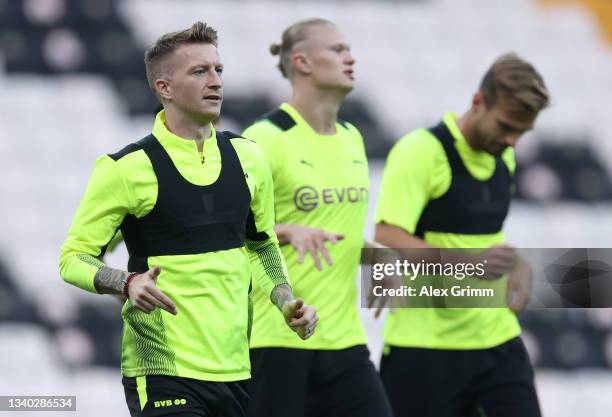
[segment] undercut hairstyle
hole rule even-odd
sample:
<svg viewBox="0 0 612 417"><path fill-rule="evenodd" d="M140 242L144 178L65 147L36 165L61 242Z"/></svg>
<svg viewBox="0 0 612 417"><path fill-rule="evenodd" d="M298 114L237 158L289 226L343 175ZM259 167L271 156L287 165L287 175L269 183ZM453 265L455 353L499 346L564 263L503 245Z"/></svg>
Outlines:
<svg viewBox="0 0 612 417"><path fill-rule="evenodd" d="M165 34L161 37L145 51L144 59L147 79L151 89L155 92L155 80L160 77L161 68L160 64L176 50L180 46L188 44L211 44L217 47L217 31L213 28L205 23L198 21L189 28L182 30Z"/></svg>
<svg viewBox="0 0 612 417"><path fill-rule="evenodd" d="M508 53L499 57L492 65L485 75L480 85L480 90L483 94L485 103L489 108L495 106L502 98L510 112L521 114L536 114L548 106L550 101L549 92L542 77L532 64L524 60L514 53Z"/></svg>
<svg viewBox="0 0 612 417"><path fill-rule="evenodd" d="M312 26L321 25L326 25L335 27L335 24L327 20L320 18L313 18L301 21L300 21L290 26L283 32L281 42L280 44L276 43L271 44L270 49L271 54L275 56L279 55L279 62L277 66L284 78L291 78L293 71L291 64L291 57L297 44L307 38L307 32Z"/></svg>

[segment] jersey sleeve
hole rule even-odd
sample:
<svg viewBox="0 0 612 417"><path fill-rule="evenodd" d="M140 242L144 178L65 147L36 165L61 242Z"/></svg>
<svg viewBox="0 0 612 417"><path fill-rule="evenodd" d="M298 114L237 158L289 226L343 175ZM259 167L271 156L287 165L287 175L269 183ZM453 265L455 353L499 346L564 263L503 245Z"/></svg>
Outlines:
<svg viewBox="0 0 612 417"><path fill-rule="evenodd" d="M348 122L344 122L344 124L347 129L350 133L356 144L365 155L365 142L363 136L357 127L356 127L352 124Z"/></svg>
<svg viewBox="0 0 612 417"><path fill-rule="evenodd" d="M502 154L502 159L508 168L508 170L512 176L515 174L516 166L515 153L514 148L510 147L508 147Z"/></svg>
<svg viewBox="0 0 612 417"><path fill-rule="evenodd" d="M405 136L396 143L390 152L384 169L375 218L375 223L385 223L399 227L414 235L418 221L436 186L435 179L437 175L434 143L427 138L428 133L423 130L418 130Z"/></svg>
<svg viewBox="0 0 612 417"><path fill-rule="evenodd" d="M72 223L67 237L61 249L60 265L60 274L66 282L88 291L96 293L94 282L94 277L96 273L104 264L101 259L107 247L116 235L117 231L125 216L130 211L130 201L128 192L120 171L113 160L107 156L103 156L98 159Z"/></svg>
<svg viewBox="0 0 612 417"><path fill-rule="evenodd" d="M263 120L255 123L243 131L242 136L256 142L260 145L264 152L274 178L279 173L283 162L282 153L282 143L279 137L279 129L267 121Z"/></svg>
<svg viewBox="0 0 612 417"><path fill-rule="evenodd" d="M254 183L252 187L252 195L249 215L247 220L246 235L246 245L250 258L253 278L266 294L270 294L275 286L289 283L287 267L281 254L277 237L274 231L274 200L272 175L265 154L259 145L245 140L245 146L238 148L242 153L241 161L250 178Z"/></svg>

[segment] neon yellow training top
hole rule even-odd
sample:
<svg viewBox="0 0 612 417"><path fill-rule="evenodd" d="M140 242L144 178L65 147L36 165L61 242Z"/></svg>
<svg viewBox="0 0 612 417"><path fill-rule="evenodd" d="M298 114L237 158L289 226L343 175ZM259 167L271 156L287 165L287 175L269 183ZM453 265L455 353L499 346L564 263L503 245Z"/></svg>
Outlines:
<svg viewBox="0 0 612 417"><path fill-rule="evenodd" d="M148 267L159 265L162 270L157 282L157 287L175 302L178 312L176 316L158 308L148 315L134 308L129 300L123 306L122 315L125 322L122 355L122 371L125 376L171 375L211 381L232 381L250 378L247 329L249 325L248 292L252 276L267 298L275 285L287 283L287 273L273 229L274 223L273 190L271 174L260 146L250 140L236 138L229 140L237 154L250 194L250 206L260 238L257 242L246 241L248 246L206 253L166 256L148 256ZM141 149L126 153L116 160L107 155L99 157L61 252L60 271L65 281L94 293L94 275L104 265L99 258L128 213L141 219L155 207L158 191L157 178L147 154ZM221 159L214 128L210 138L204 141L203 158L199 153L195 141L182 139L168 130L165 125L165 114L162 110L156 117L153 133L182 177L193 184L203 186L215 183L221 172ZM284 323L282 314L267 300L278 319ZM262 232L268 239L261 239Z"/></svg>
<svg viewBox="0 0 612 417"><path fill-rule="evenodd" d="M429 201L445 194L451 184L451 170L442 145L428 130L418 129L401 138L390 152L384 171L375 220L376 224L382 222L402 228L413 235L421 214ZM445 349L478 349L496 346L520 334L520 328L517 318L511 310L506 308L474 308L470 309L448 308L431 309L427 308L402 308L389 315L385 324L384 337L385 343L394 346ZM491 178L495 169L495 158L486 152L472 150L457 125L455 113L447 113L443 120L455 139L455 146L466 167L472 176L481 181ZM482 235L471 235L430 232L425 232L425 241L434 247L449 248L485 248L506 242L503 230L497 233ZM514 150L509 147L501 156L511 172L515 170ZM503 278L495 282L497 286L496 293L505 294L507 280Z"/></svg>
<svg viewBox="0 0 612 417"><path fill-rule="evenodd" d="M276 222L282 224L299 224L345 235L345 239L334 245L327 245L334 263L331 267L322 259L323 271L317 271L308 252L302 264L297 263L298 253L291 245L280 246L292 279L293 295L303 298L317 309L320 320L313 337L303 342L285 326L266 300L266 295L260 286L254 285L254 318L251 348L282 347L308 349L341 349L367 342L357 308L357 290L356 283L366 215L369 186L368 167L362 137L356 128L346 122L336 123L336 134L327 136L316 133L292 106L284 102L280 107L255 123L244 131L243 135L260 143L270 163L274 182Z"/></svg>

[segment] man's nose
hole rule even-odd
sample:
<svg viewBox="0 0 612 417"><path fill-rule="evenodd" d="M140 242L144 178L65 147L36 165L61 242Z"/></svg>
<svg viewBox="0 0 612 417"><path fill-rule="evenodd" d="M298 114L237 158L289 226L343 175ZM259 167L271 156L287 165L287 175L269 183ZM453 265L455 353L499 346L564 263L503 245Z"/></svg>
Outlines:
<svg viewBox="0 0 612 417"><path fill-rule="evenodd" d="M217 90L221 88L223 84L222 78L221 77L216 71L212 71L207 83L208 88Z"/></svg>
<svg viewBox="0 0 612 417"><path fill-rule="evenodd" d="M345 63L348 65L354 65L356 61L354 57L350 51L348 51L346 56L345 59Z"/></svg>

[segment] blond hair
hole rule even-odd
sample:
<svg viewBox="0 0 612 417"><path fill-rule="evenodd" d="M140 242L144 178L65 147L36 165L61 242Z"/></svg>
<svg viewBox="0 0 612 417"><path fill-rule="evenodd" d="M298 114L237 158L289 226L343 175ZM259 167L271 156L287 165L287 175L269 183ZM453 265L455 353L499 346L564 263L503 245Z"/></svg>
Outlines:
<svg viewBox="0 0 612 417"><path fill-rule="evenodd" d="M279 62L277 66L285 78L289 78L292 76L291 57L296 44L306 39L308 29L313 26L318 25L323 25L336 26L331 22L321 18L313 18L301 21L300 21L290 26L283 32L280 44L276 43L271 44L270 49L271 54L275 56L279 55Z"/></svg>
<svg viewBox="0 0 612 417"><path fill-rule="evenodd" d="M217 47L217 31L213 28L205 23L198 21L189 28L165 34L161 37L145 51L144 60L147 79L150 87L155 92L154 81L160 77L160 63L174 52L180 45L199 43L211 44Z"/></svg>
<svg viewBox="0 0 612 417"><path fill-rule="evenodd" d="M506 53L498 58L487 71L480 85L480 90L483 94L485 103L489 107L495 106L501 98L508 107L509 111L520 114L531 113L537 113L548 106L550 101L549 92L542 77L532 64L524 60L514 53Z"/></svg>

